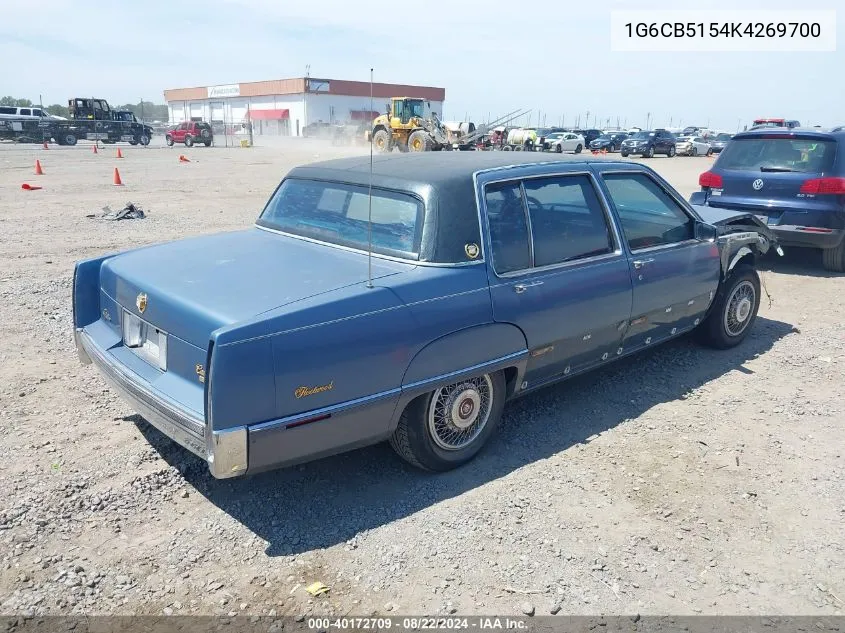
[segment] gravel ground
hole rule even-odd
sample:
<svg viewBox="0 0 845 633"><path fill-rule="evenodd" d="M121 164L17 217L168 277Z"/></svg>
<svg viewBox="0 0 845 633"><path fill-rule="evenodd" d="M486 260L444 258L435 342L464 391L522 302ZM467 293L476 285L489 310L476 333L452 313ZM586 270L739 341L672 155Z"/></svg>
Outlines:
<svg viewBox="0 0 845 633"><path fill-rule="evenodd" d="M83 143L74 148L0 146L0 465L0 612L7 614L305 614L310 613L471 614L838 614L845 598L845 491L843 423L845 358L843 277L824 273L816 254L797 251L764 263L767 292L754 331L740 348L718 353L683 339L508 405L500 433L478 460L455 472L431 476L409 468L383 445L244 480L213 481L202 462L168 441L108 390L94 368L80 366L72 346L70 286L74 260L147 243L249 226L284 173L293 165L359 151L290 140L252 149L121 148L125 158L116 160L113 146L96 155ZM654 158L650 163L687 196L709 162L705 158ZM150 214L144 221L109 222L85 217L129 201L139 204ZM329 594L313 599L304 589L315 580L330 586ZM119 167L125 187L112 186L113 167ZM44 185L42 191L21 191L22 182ZM40 159L46 175L32 176L35 159Z"/></svg>

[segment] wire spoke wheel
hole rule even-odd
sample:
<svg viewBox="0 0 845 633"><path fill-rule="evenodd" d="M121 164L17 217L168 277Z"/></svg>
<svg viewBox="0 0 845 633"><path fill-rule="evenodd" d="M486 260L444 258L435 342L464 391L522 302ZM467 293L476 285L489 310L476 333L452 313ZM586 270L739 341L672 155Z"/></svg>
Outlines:
<svg viewBox="0 0 845 633"><path fill-rule="evenodd" d="M481 434L488 422L492 408L494 392L493 382L488 374L465 380L451 385L439 388L433 393L428 410L428 430L434 443L440 448L447 451L456 451L464 448L470 444Z"/></svg>
<svg viewBox="0 0 845 633"><path fill-rule="evenodd" d="M738 284L733 290L727 301L723 319L726 332L731 336L739 336L747 327L751 320L750 318L753 312L756 301L756 291L754 285L749 281L745 280Z"/></svg>

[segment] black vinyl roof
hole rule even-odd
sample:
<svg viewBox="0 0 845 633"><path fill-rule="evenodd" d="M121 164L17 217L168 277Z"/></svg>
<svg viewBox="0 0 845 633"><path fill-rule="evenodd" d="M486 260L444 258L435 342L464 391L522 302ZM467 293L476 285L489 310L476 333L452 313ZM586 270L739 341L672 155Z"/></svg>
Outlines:
<svg viewBox="0 0 845 633"><path fill-rule="evenodd" d="M444 263L459 263L467 261L465 246L471 243L480 245L479 215L472 174L484 170L536 164L569 163L573 166L598 159L577 155L552 155L533 152L473 151L441 151L373 156L372 187L410 193L423 200L425 207L425 221L420 257L421 261ZM313 163L295 168L285 177L338 182L366 186L370 183L370 156L338 159Z"/></svg>
<svg viewBox="0 0 845 633"><path fill-rule="evenodd" d="M373 158L373 175L435 185L463 178L471 178L474 173L481 170L536 163L569 162L584 162L596 159L582 155L560 155L532 152L474 151L443 151L435 152L376 154ZM344 178L367 184L371 157L367 156L337 159L313 163L296 169L318 169L327 172L344 172ZM340 177L339 173L332 177Z"/></svg>

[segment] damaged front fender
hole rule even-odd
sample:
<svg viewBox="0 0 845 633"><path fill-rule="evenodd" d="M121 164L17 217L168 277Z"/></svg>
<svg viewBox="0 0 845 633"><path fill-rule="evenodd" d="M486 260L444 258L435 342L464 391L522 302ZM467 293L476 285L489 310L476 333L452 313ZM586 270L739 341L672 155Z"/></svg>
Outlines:
<svg viewBox="0 0 845 633"><path fill-rule="evenodd" d="M694 210L698 213L702 220L715 226L717 230L717 242L719 247L722 273L724 278L743 258L749 255L756 257L764 255L773 248L781 257L783 252L770 228L753 214L742 212L735 212L698 205L693 205Z"/></svg>

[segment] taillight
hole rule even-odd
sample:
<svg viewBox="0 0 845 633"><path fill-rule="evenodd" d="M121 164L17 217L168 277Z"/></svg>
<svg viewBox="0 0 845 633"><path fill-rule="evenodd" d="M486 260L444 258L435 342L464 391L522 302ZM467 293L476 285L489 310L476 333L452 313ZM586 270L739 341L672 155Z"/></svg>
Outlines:
<svg viewBox="0 0 845 633"><path fill-rule="evenodd" d="M845 178L839 177L825 177L806 180L802 185L799 193L821 195L845 195Z"/></svg>
<svg viewBox="0 0 845 633"><path fill-rule="evenodd" d="M701 174L699 178L699 185L703 188L722 188L723 182L721 175L708 171Z"/></svg>

